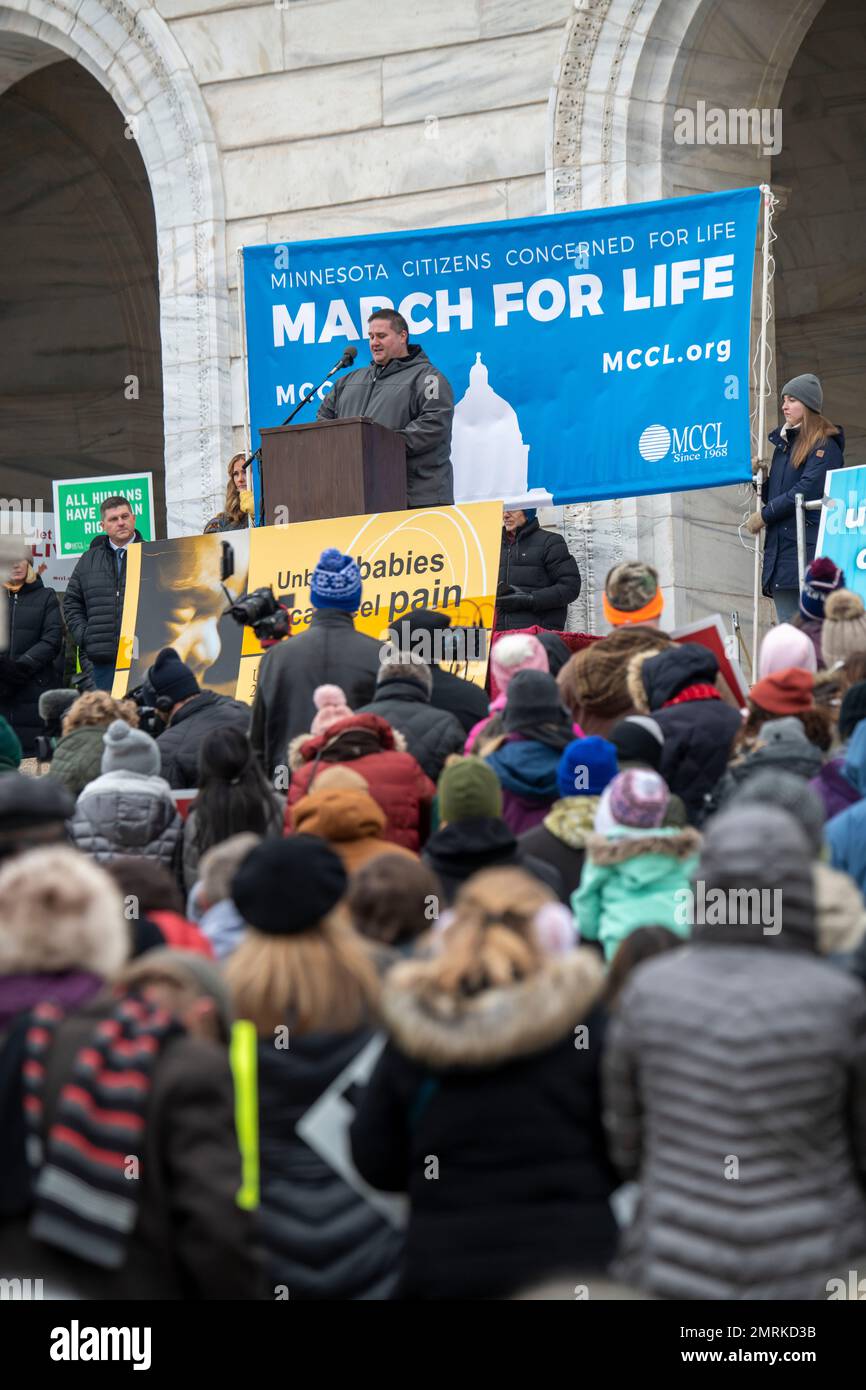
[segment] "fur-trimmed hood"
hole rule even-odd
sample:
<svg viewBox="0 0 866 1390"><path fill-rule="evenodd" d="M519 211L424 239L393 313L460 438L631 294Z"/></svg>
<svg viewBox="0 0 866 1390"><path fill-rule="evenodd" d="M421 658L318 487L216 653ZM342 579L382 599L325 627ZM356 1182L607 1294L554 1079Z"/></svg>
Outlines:
<svg viewBox="0 0 866 1390"><path fill-rule="evenodd" d="M344 758L339 755L344 744L347 749L352 739L352 735L358 733L370 735L368 752L374 752L377 741L381 750L407 751L407 743L403 734L378 715L357 713L337 721L321 734L313 736L308 733L301 734L292 739L288 748L288 764L290 771L296 771L307 762L314 761L318 755L323 762L349 761L349 757Z"/></svg>
<svg viewBox="0 0 866 1390"><path fill-rule="evenodd" d="M593 952L580 947L561 958L547 961L536 974L509 986L490 988L472 997L456 996L439 989L432 981L432 962L411 961L395 965L386 979L382 1001L382 1013L395 1045L412 1059L437 1070L491 1068L554 1046L585 1018L602 991L604 976L603 964Z"/></svg>
<svg viewBox="0 0 866 1390"><path fill-rule="evenodd" d="M714 684L718 674L718 661L710 650L697 643L684 643L658 653L639 652L630 659L626 675L627 688L636 709L643 714L657 710L687 687L696 684Z"/></svg>
<svg viewBox="0 0 866 1390"><path fill-rule="evenodd" d="M110 979L128 957L130 946L129 930L123 914L123 897L112 879L87 857L64 845L30 851L7 862L0 870L0 975L33 973L54 974L70 971L85 971Z"/></svg>
<svg viewBox="0 0 866 1390"><path fill-rule="evenodd" d="M589 861L602 866L610 866L624 863L642 856L653 854L679 860L684 860L699 853L702 842L702 835L690 826L680 830L662 828L646 830L628 830L610 835L593 834L586 841L586 854Z"/></svg>
<svg viewBox="0 0 866 1390"><path fill-rule="evenodd" d="M543 822L544 827L555 837L570 848L581 849L585 847L587 839L593 832L595 816L600 800L599 795L576 795L562 798L554 804Z"/></svg>

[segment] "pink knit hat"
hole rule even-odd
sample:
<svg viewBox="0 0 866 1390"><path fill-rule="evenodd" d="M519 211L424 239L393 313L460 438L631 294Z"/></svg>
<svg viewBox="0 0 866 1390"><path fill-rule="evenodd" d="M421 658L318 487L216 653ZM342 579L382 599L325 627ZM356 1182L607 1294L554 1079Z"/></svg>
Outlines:
<svg viewBox="0 0 866 1390"><path fill-rule="evenodd" d="M349 717L352 713L347 704L345 694L338 685L324 684L315 689L313 698L317 711L311 726L311 735L315 736L324 732L333 724L339 720Z"/></svg>
<svg viewBox="0 0 866 1390"><path fill-rule="evenodd" d="M788 623L782 623L771 628L761 643L759 658L759 679L779 671L795 667L808 671L814 674L817 670L817 660L814 644L806 633Z"/></svg>
<svg viewBox="0 0 866 1390"><path fill-rule="evenodd" d="M548 656L544 646L534 635L527 633L516 633L503 636L496 641L491 651L491 692L493 696L506 693L511 680L518 671L529 670L549 672Z"/></svg>

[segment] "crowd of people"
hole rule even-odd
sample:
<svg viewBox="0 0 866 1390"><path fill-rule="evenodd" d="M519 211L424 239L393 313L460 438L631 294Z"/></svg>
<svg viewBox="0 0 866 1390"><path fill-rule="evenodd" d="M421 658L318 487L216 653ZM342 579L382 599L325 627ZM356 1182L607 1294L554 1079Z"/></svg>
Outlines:
<svg viewBox="0 0 866 1390"><path fill-rule="evenodd" d="M0 721L0 1277L40 1277L55 1294L87 1298L392 1299L567 1297L598 1280L630 1297L816 1298L866 1250L866 822L866 615L837 568L821 556L809 567L794 621L770 629L745 709L704 646L668 636L657 574L640 561L617 565L604 585L609 634L572 653L553 632L508 629L494 634L488 693L421 657L412 635L443 620L421 611L385 645L354 628L363 585L352 558L326 550L313 574L311 628L265 653L253 709L203 689L172 648L160 653L149 674L165 727L146 731L137 704L99 689L42 692L57 729L47 775L22 774L23 739Z"/></svg>

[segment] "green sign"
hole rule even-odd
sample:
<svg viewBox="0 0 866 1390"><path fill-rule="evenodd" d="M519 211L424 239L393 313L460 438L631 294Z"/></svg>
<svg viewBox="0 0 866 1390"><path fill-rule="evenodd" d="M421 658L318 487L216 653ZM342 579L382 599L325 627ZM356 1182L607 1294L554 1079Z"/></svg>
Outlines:
<svg viewBox="0 0 866 1390"><path fill-rule="evenodd" d="M134 513L137 529L146 541L155 539L152 473L141 473L69 480L54 480L53 485L54 510L58 556L66 558L83 554L96 536L103 534L100 513L100 504L104 499L114 496L123 496L128 500Z"/></svg>

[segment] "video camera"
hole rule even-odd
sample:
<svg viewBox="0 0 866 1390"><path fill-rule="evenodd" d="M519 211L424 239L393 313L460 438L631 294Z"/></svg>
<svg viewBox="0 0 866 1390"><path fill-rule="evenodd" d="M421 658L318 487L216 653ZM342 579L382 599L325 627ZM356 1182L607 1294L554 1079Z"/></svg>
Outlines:
<svg viewBox="0 0 866 1390"><path fill-rule="evenodd" d="M150 673L149 668L143 682L135 688L127 693L126 698L133 700L138 708L138 727L155 739L165 730L169 716L175 702L171 697L158 695L151 684L149 678Z"/></svg>
<svg viewBox="0 0 866 1390"><path fill-rule="evenodd" d="M223 541L221 545L220 580L230 606L223 613L231 616L239 625L251 627L258 640L263 643L273 643L288 637L290 633L290 609L294 604L294 594L284 594L277 598L271 586L261 586L235 600L225 587L225 581L234 574L234 554L230 543Z"/></svg>

